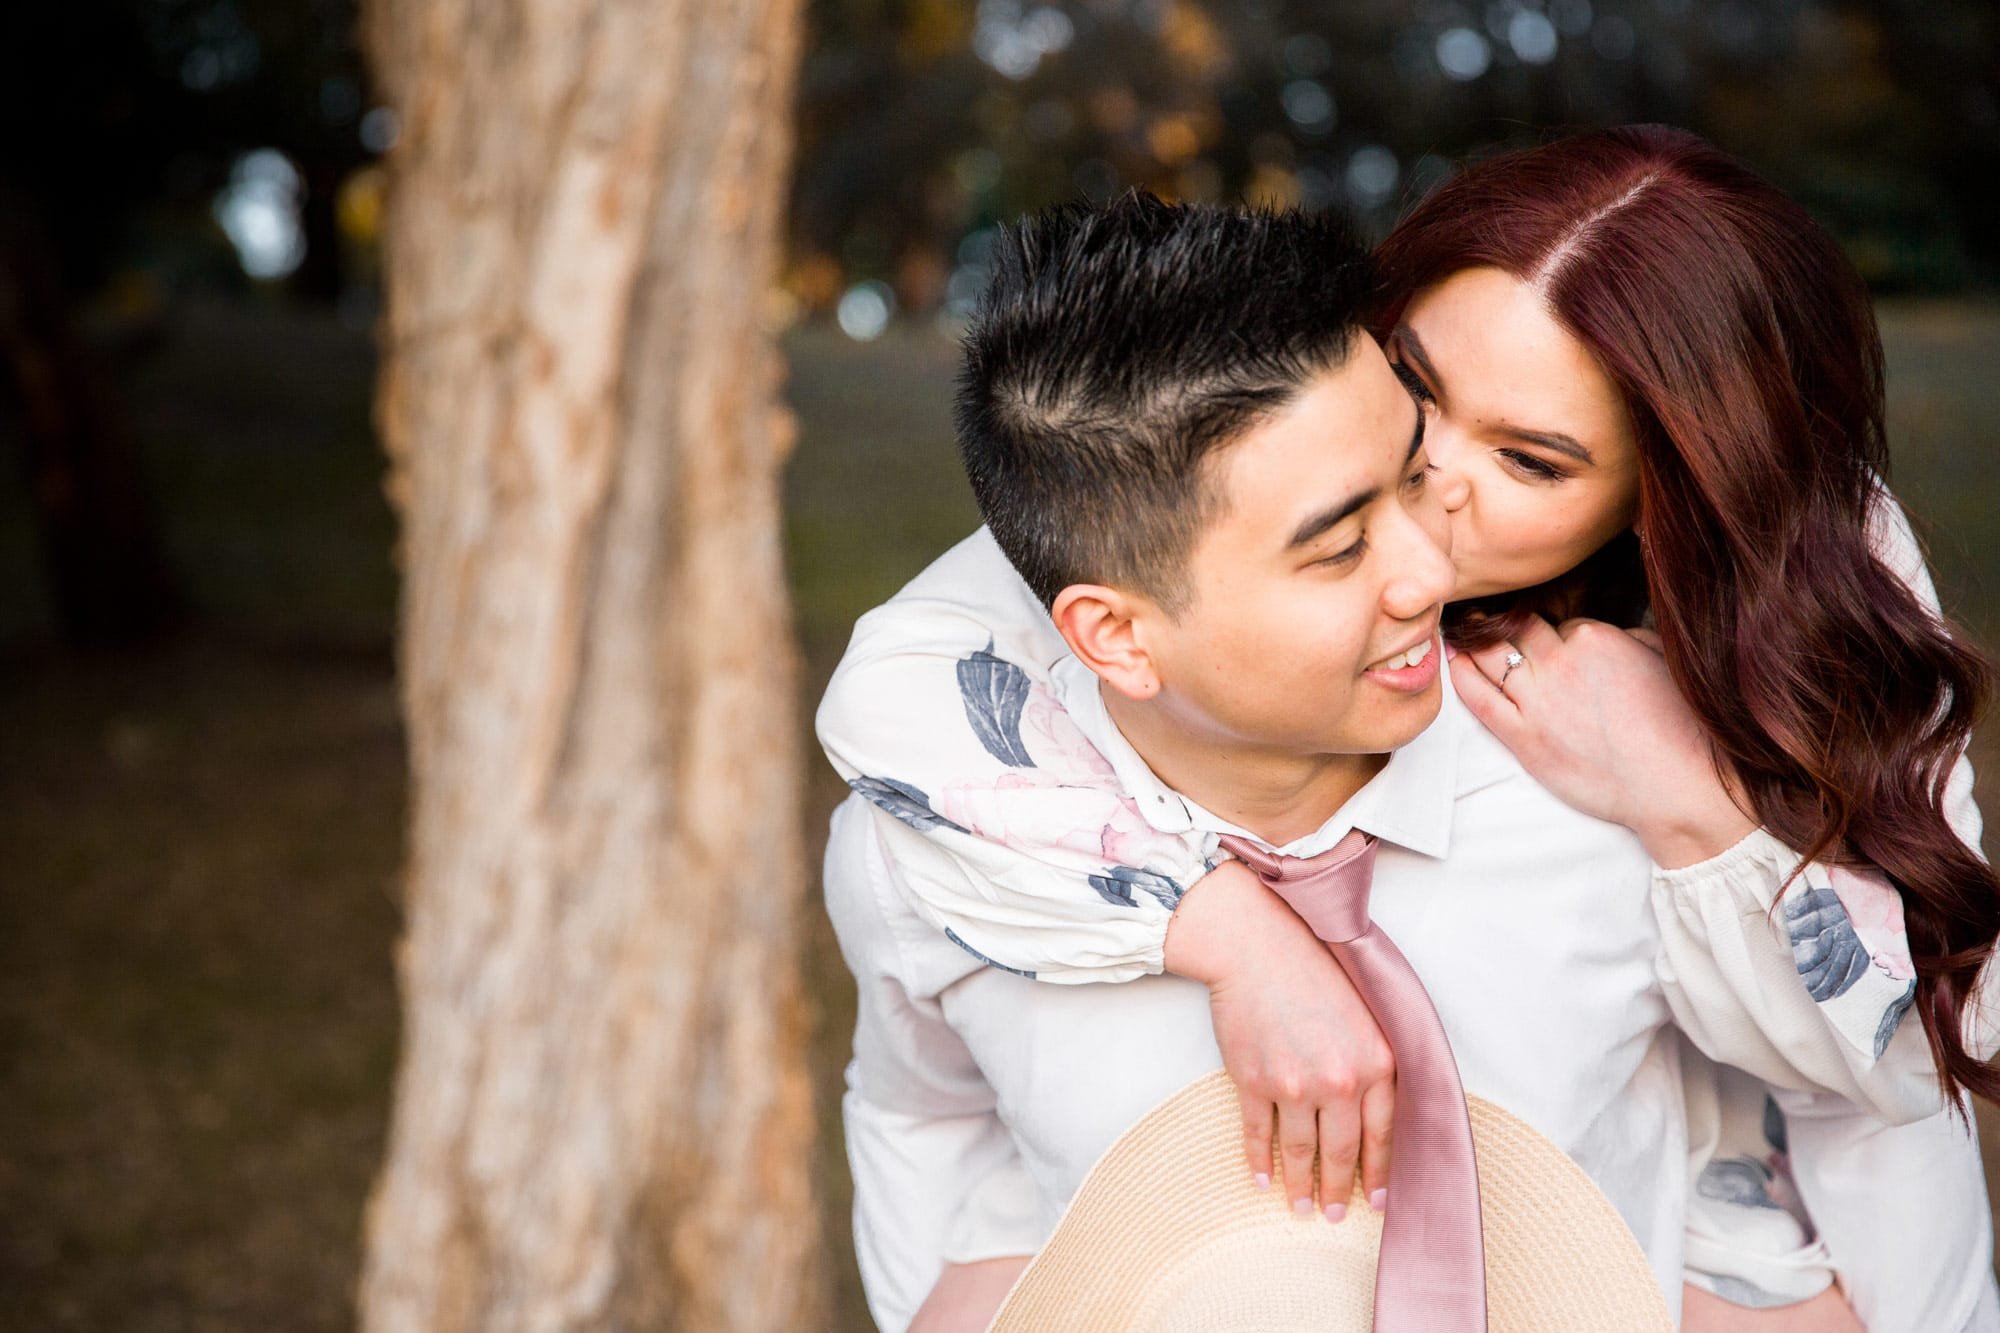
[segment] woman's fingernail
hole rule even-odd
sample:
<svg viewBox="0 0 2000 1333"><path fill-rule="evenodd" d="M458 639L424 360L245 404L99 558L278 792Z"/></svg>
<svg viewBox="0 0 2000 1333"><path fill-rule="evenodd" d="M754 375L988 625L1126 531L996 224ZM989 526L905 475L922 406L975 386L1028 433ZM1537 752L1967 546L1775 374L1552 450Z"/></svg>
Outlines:
<svg viewBox="0 0 2000 1333"><path fill-rule="evenodd" d="M1454 660L1459 655L1459 651L1451 644L1448 642L1444 644L1444 653L1447 661Z"/></svg>
<svg viewBox="0 0 2000 1333"><path fill-rule="evenodd" d="M1327 1206L1324 1211L1327 1219L1330 1223L1338 1223L1344 1220L1347 1210L1345 1203L1334 1203Z"/></svg>
<svg viewBox="0 0 2000 1333"><path fill-rule="evenodd" d="M1377 1212L1383 1212L1386 1207L1387 1192L1385 1188L1378 1188L1369 1194L1369 1202L1372 1209Z"/></svg>
<svg viewBox="0 0 2000 1333"><path fill-rule="evenodd" d="M1264 1172L1256 1172L1253 1177L1256 1187L1261 1191L1268 1191L1271 1185L1271 1176Z"/></svg>
<svg viewBox="0 0 2000 1333"><path fill-rule="evenodd" d="M1295 1213L1302 1217L1310 1215L1314 1209L1310 1197L1302 1197L1294 1200L1293 1205Z"/></svg>

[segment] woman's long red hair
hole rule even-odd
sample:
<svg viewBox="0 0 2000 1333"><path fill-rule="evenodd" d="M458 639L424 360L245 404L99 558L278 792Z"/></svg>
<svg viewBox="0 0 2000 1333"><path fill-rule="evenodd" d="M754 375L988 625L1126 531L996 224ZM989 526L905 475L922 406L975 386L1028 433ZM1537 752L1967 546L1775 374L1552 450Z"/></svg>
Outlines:
<svg viewBox="0 0 2000 1333"><path fill-rule="evenodd" d="M1990 684L1987 664L1872 553L1869 516L1887 467L1881 346L1867 290L1836 244L1795 202L1697 136L1657 126L1585 133L1476 164L1432 193L1400 223L1379 252L1386 292L1380 331L1393 329L1410 297L1467 267L1496 266L1539 289L1557 320L1589 349L1623 394L1640 451L1639 543L1627 533L1568 578L1504 601L1456 609L1450 621L1460 642L1494 643L1527 613L1593 614L1630 625L1649 603L1670 669L1765 828L1812 859L1873 864L1899 888L1917 980L1915 1003L1946 1088L2000 1096L2000 1076L1965 1048L1960 1020L2000 930L2000 882L1945 820L1945 780L1965 746Z"/></svg>

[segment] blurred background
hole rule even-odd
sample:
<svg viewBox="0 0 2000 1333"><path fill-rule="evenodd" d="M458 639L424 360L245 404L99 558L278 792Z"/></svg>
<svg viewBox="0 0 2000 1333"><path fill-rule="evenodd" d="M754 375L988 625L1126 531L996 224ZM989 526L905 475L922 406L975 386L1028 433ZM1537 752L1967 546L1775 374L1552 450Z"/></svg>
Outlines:
<svg viewBox="0 0 2000 1333"><path fill-rule="evenodd" d="M90 5L16 4L0 12L0 901L0 1326L43 1329L343 1328L351 1323L362 1204L382 1147L398 1035L393 973L405 775L394 674L395 528L369 418L383 173L399 124L371 93L348 0L102 0ZM1989 394L2000 363L2000 12L1987 0L977 0L809 0L786 274L766 313L789 353L802 438L791 469L788 535L806 674L800 730L855 618L977 522L948 435L954 329L981 287L994 223L1030 207L1139 185L1173 197L1346 207L1377 235L1461 157L1576 127L1661 119L1707 134L1799 197L1841 237L1876 291L1889 359L1894 482L1928 537L1947 605L1989 646L2000 646L2000 495ZM836 1101L853 999L827 926L815 915L805 968L817 1011L823 1141L816 1161L840 1328L866 1327L848 1249ZM810 748L812 847L843 787ZM2000 730L1979 742L1984 771L2000 771Z"/></svg>

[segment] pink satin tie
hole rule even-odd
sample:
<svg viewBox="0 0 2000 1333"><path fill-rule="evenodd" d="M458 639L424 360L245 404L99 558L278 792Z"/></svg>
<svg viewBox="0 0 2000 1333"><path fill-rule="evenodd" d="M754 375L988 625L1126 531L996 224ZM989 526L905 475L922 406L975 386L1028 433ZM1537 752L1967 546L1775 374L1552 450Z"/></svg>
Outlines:
<svg viewBox="0 0 2000 1333"><path fill-rule="evenodd" d="M1275 855L1238 836L1223 836L1220 841L1293 908L1327 946L1356 987L1389 1041L1397 1065L1389 1189L1375 1290L1373 1326L1376 1333L1469 1333L1487 1328L1479 1190L1468 1113L1455 1059L1428 993L1400 950L1369 918L1368 905L1377 840L1356 829L1328 851L1308 859Z"/></svg>

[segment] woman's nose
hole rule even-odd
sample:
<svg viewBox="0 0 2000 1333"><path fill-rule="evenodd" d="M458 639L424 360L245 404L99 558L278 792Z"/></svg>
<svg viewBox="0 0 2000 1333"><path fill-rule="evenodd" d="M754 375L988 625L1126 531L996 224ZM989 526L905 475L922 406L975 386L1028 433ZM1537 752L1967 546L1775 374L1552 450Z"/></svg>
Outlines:
<svg viewBox="0 0 2000 1333"><path fill-rule="evenodd" d="M1469 498L1470 484L1462 468L1464 450L1447 429L1437 429L1434 421L1434 429L1427 433L1426 447L1431 467L1431 485L1441 504L1449 513L1462 508Z"/></svg>

